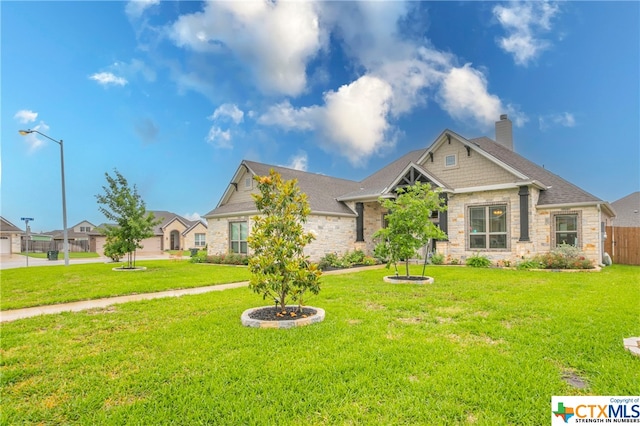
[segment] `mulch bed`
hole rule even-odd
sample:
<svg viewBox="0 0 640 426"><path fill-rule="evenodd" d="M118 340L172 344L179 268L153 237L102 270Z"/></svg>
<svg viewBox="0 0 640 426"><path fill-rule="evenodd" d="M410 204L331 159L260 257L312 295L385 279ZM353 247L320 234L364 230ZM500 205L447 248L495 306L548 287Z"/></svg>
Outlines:
<svg viewBox="0 0 640 426"><path fill-rule="evenodd" d="M387 278L391 279L392 280L402 280L417 281L421 281L426 280L429 278L425 276L388 276Z"/></svg>
<svg viewBox="0 0 640 426"><path fill-rule="evenodd" d="M275 321L292 320L309 317L317 313L316 309L306 308L304 307L299 311L297 306L288 307L284 311L279 307L270 307L258 309L250 313L249 316L252 319L266 321Z"/></svg>

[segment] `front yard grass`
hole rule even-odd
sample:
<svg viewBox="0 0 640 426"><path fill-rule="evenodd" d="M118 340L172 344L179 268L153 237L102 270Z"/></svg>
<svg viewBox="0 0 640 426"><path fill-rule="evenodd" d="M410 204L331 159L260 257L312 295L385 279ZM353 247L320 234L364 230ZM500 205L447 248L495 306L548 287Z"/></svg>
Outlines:
<svg viewBox="0 0 640 426"><path fill-rule="evenodd" d="M130 294L153 292L174 289L188 288L248 280L250 277L246 267L239 267L203 264L192 264L187 259L178 261L163 260L153 261L137 261L135 265L147 267L147 271L129 272L115 272L111 268L121 265L111 263L79 264L66 267L61 265L10 269L0 271L0 310L4 310Z"/></svg>
<svg viewBox="0 0 640 426"><path fill-rule="evenodd" d="M98 253L94 252L69 252L69 259L77 259L96 258L100 257ZM28 255L29 257L33 258L48 259L48 252L29 252ZM64 252L59 251L58 255L58 259L64 259ZM27 252L22 252L21 255L27 255Z"/></svg>
<svg viewBox="0 0 640 426"><path fill-rule="evenodd" d="M408 424L548 425L552 395L638 395L640 391L640 359L623 350L622 338L640 335L640 268L615 265L598 273L557 273L429 266L427 273L435 278L435 284L427 286L382 283L385 269L323 278L323 290L307 302L326 310L325 322L288 330L244 328L239 319L243 310L265 304L260 296L244 289L130 303L86 312L44 316L2 324L2 424ZM569 374L584 380L586 388L575 388L562 379Z"/></svg>

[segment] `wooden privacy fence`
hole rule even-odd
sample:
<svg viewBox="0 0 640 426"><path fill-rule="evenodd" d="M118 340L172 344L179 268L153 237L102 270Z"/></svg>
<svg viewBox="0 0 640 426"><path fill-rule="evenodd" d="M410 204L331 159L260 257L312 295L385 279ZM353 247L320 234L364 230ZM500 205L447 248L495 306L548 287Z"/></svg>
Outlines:
<svg viewBox="0 0 640 426"><path fill-rule="evenodd" d="M63 240L53 240L49 241L29 241L29 252L47 252L52 250L63 251ZM81 240L71 240L69 243L69 252L89 252L89 241ZM27 241L23 238L21 243L22 247L21 248L22 252L26 252L27 246L26 248Z"/></svg>
<svg viewBox="0 0 640 426"><path fill-rule="evenodd" d="M640 265L640 228L634 227L615 227L607 226L606 229L607 238L605 244L605 250L612 258L614 264Z"/></svg>

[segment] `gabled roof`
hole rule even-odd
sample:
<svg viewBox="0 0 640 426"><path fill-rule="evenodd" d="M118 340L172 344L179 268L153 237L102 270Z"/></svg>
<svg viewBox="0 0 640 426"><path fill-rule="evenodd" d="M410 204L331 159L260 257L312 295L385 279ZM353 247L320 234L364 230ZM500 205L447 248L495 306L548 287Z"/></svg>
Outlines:
<svg viewBox="0 0 640 426"><path fill-rule="evenodd" d="M171 212L167 211L158 211L154 210L150 211L147 211L154 214L156 220L160 220L160 223L154 229L154 235L164 235L164 229L171 223L175 221L179 221L186 229L191 228L195 224L197 224L197 221L192 221L188 220L181 216Z"/></svg>
<svg viewBox="0 0 640 426"><path fill-rule="evenodd" d="M394 180L396 180L407 167L418 160L426 150L420 149L408 153L376 172L366 178L360 182L357 189L353 191L344 193L337 198L342 201L353 200L376 199L384 193Z"/></svg>
<svg viewBox="0 0 640 426"><path fill-rule="evenodd" d="M637 191L611 203L616 212L616 216L613 223L617 227L640 227L640 191Z"/></svg>
<svg viewBox="0 0 640 426"><path fill-rule="evenodd" d="M354 190L359 187L359 183L354 181L277 166L245 160L244 159L235 175L234 179L217 207L203 217L211 217L235 214L251 214L256 213L255 203L251 202L246 202L231 204L223 204L229 199L234 187L232 186L239 177L241 169L245 166L252 175L264 176L268 175L271 169L279 173L284 180L296 179L300 190L306 194L312 212L316 214L324 213L337 215L356 216L355 212L345 205L337 200L340 195Z"/></svg>
<svg viewBox="0 0 640 426"><path fill-rule="evenodd" d="M22 233L23 231L12 223L2 217L0 217L0 232L5 233Z"/></svg>
<svg viewBox="0 0 640 426"><path fill-rule="evenodd" d="M520 172L530 180L540 182L545 188L540 194L538 202L538 206L554 205L571 205L605 203L601 199L585 191L544 168L539 166L516 153L508 149L486 137L482 137L469 140L473 143L492 156Z"/></svg>

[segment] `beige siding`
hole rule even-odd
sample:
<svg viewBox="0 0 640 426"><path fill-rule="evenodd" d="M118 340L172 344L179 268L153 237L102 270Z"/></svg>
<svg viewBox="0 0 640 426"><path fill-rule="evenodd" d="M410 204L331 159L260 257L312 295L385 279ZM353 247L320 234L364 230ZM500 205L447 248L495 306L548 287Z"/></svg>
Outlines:
<svg viewBox="0 0 640 426"><path fill-rule="evenodd" d="M252 193L257 193L256 183L253 179L251 173L245 171L238 180L237 187L237 191L234 187L233 189L228 201L224 204L235 204L247 202L253 202ZM245 186L248 182L249 186Z"/></svg>
<svg viewBox="0 0 640 426"><path fill-rule="evenodd" d="M513 182L518 180L514 175L497 165L478 153L472 150L470 156L467 155L467 151L464 145L452 138L451 143L445 142L433 153L433 163L428 155L421 166L440 178L445 183L451 187L456 189ZM457 163L455 167L445 167L445 158L449 155L456 155Z"/></svg>

